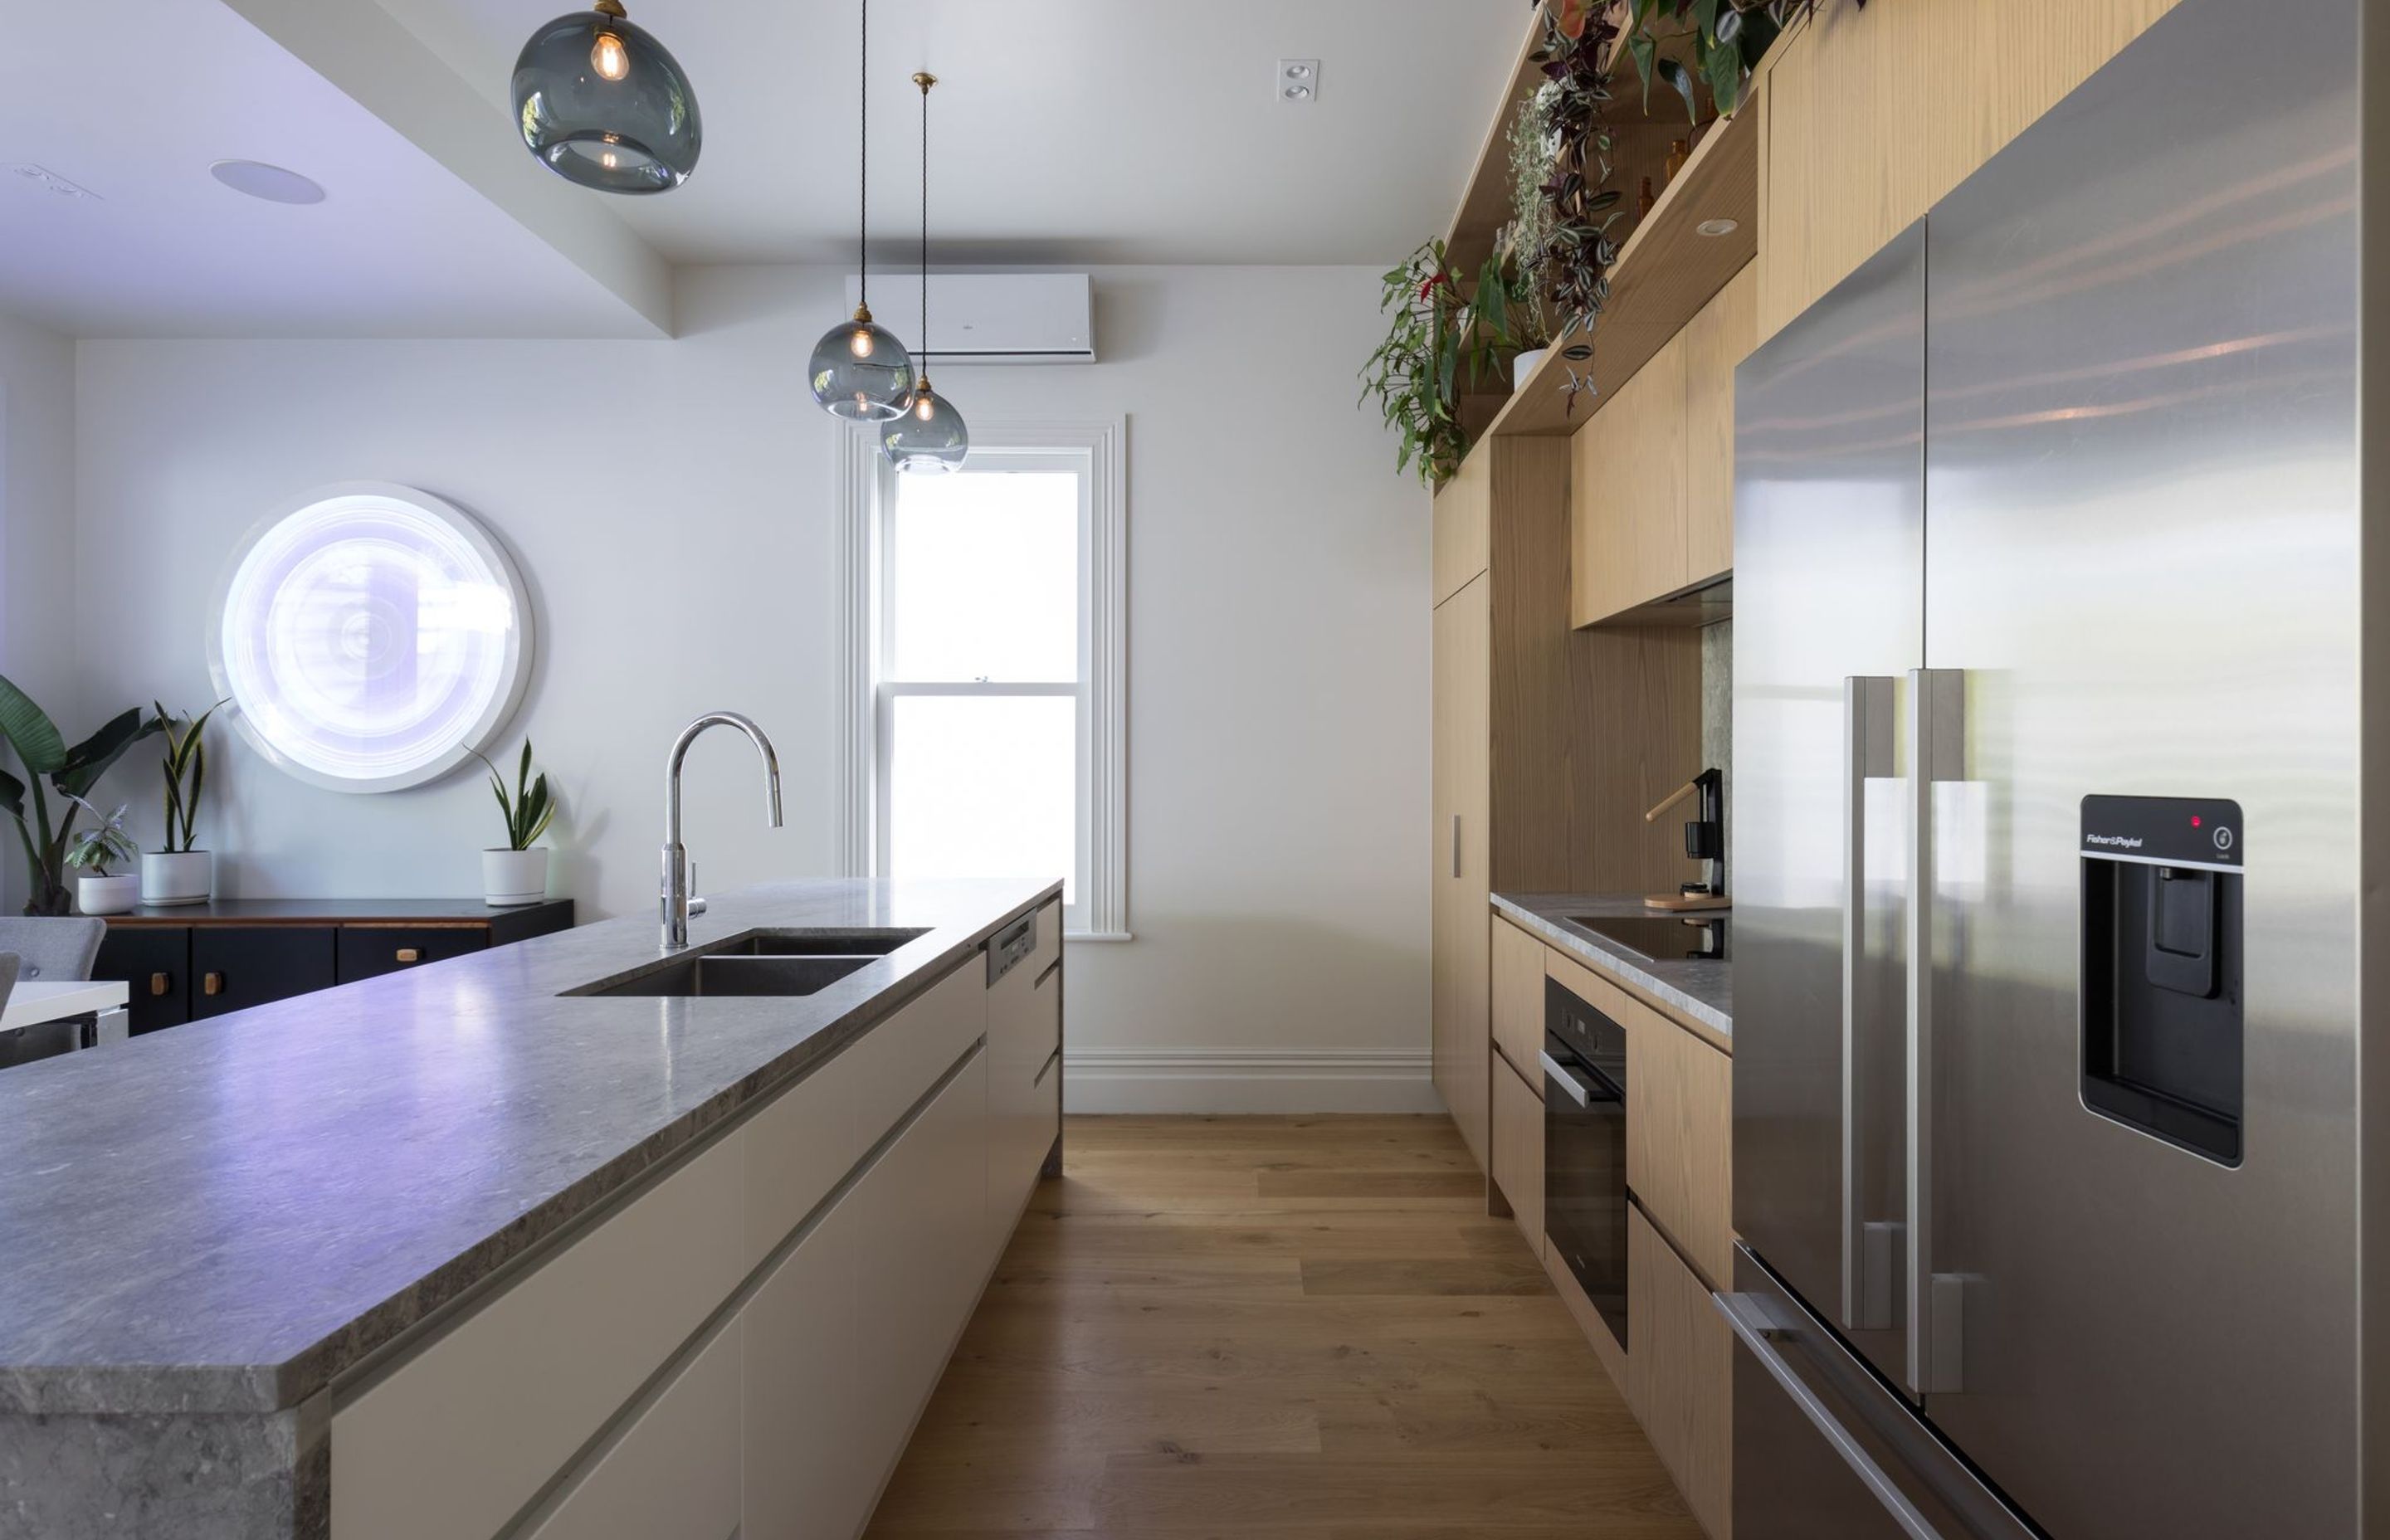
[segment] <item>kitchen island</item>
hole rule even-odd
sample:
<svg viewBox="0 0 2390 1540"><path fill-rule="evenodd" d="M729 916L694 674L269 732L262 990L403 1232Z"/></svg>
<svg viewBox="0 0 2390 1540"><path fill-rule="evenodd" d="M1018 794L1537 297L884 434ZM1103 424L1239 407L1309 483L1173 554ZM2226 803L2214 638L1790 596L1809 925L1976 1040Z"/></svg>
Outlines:
<svg viewBox="0 0 2390 1540"><path fill-rule="evenodd" d="M769 884L716 898L682 955L846 951L813 993L757 995L798 958L726 956L710 985L695 966L662 967L651 918L625 918L320 993L0 1075L0 1536L566 1536L644 1533L623 1490L668 1498L695 1533L778 1534L773 1512L800 1504L863 1518L1060 1134L1060 883L839 881ZM742 1470L739 1445L761 1438L774 1457Z"/></svg>

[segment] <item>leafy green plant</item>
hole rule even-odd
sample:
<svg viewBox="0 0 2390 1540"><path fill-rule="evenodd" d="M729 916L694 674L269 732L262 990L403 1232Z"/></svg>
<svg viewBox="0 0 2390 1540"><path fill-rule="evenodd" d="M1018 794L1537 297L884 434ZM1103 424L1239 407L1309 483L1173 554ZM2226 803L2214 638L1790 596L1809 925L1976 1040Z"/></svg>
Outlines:
<svg viewBox="0 0 2390 1540"><path fill-rule="evenodd" d="M533 746L527 738L520 755L515 789L511 796L496 766L484 755L474 753L490 771L492 788L505 820L508 840L508 849L518 852L529 849L551 824L558 806L544 771L533 777Z"/></svg>
<svg viewBox="0 0 2390 1540"><path fill-rule="evenodd" d="M128 805L120 803L112 813L104 815L85 799L70 795L67 799L99 821L76 836L64 857L65 865L96 877L109 877L110 864L132 861L138 855L138 846L123 826Z"/></svg>
<svg viewBox="0 0 2390 1540"><path fill-rule="evenodd" d="M1700 122L1700 89L1706 84L1719 115L1730 114L1740 106L1754 69L1788 25L1815 12L1819 0L1627 0L1626 45L1643 83L1647 111L1651 86L1655 75L1676 90L1684 100L1691 122ZM1661 53L1664 21L1687 40L1690 61ZM1854 6L1863 8L1867 0L1853 0Z"/></svg>
<svg viewBox="0 0 2390 1540"><path fill-rule="evenodd" d="M153 703L156 718L168 739L168 751L163 761L165 830L162 854L188 853L194 850L196 819L206 780L207 758L203 731L213 712L226 702L222 699L179 728L161 704Z"/></svg>
<svg viewBox="0 0 2390 1540"><path fill-rule="evenodd" d="M1436 239L1422 246L1401 265L1383 275L1381 309L1392 317L1389 333L1363 366L1361 399L1379 398L1385 423L1399 434L1398 469L1415 471L1431 487L1450 478L1469 448L1458 413L1458 394L1464 366L1474 377L1482 362L1472 340L1478 321L1449 271L1444 242Z"/></svg>
<svg viewBox="0 0 2390 1540"><path fill-rule="evenodd" d="M72 896L65 882L66 856L74 844L78 810L90 808L84 798L98 780L135 742L161 729L162 724L133 708L111 720L84 741L69 748L54 721L12 682L0 675L0 732L24 772L23 777L0 769L0 809L14 820L29 868L30 892L25 913L40 916L63 916L71 911ZM55 822L44 783L65 802Z"/></svg>
<svg viewBox="0 0 2390 1540"><path fill-rule="evenodd" d="M1572 409L1577 394L1593 389L1590 368L1580 374L1575 365L1591 360L1592 330L1610 297L1609 269L1615 263L1620 245L1612 231L1619 216L1620 190L1607 186L1613 173L1614 136L1606 118L1612 97L1610 59L1620 28L1611 10L1577 15L1574 33L1560 12L1546 12L1536 58L1548 83L1538 92L1556 147L1552 175L1541 188L1550 220L1537 271L1557 316L1556 345L1582 333L1584 341L1569 349L1568 396Z"/></svg>
<svg viewBox="0 0 2390 1540"><path fill-rule="evenodd" d="M1551 110L1558 95L1558 85L1548 81L1529 96L1513 117L1507 138L1511 218L1496 241L1497 270L1506 281L1505 306L1515 318L1507 329L1513 343L1525 350L1549 345L1559 329L1546 282L1546 261L1553 226L1552 210L1544 187L1553 178L1561 145L1551 125Z"/></svg>

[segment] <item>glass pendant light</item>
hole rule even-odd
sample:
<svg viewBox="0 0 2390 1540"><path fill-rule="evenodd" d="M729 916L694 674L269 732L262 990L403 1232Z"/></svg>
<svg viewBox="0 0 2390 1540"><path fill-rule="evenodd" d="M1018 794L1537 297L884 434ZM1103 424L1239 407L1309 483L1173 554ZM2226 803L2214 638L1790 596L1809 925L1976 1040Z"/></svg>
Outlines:
<svg viewBox="0 0 2390 1540"><path fill-rule="evenodd" d="M862 0L862 165L859 173L859 305L853 318L825 334L815 348L809 365L809 381L816 401L834 415L849 420L878 422L894 417L908 403L915 384L912 362L904 344L873 319L867 304L867 0Z"/></svg>
<svg viewBox="0 0 2390 1540"><path fill-rule="evenodd" d="M620 0L598 0L593 8L559 17L536 32L520 54L511 82L511 101L525 146L545 164L572 181L602 191L639 195L668 190L685 182L698 161L702 128L693 87L675 59L650 33L629 22Z"/></svg>
<svg viewBox="0 0 2390 1540"><path fill-rule="evenodd" d="M922 341L922 363L915 388L902 414L881 430L882 454L899 471L917 473L945 473L960 468L969 452L968 430L960 414L933 390L927 371L928 215L928 96L937 77L919 71L913 77L922 96L921 154L922 158L920 274L921 281L920 337Z"/></svg>

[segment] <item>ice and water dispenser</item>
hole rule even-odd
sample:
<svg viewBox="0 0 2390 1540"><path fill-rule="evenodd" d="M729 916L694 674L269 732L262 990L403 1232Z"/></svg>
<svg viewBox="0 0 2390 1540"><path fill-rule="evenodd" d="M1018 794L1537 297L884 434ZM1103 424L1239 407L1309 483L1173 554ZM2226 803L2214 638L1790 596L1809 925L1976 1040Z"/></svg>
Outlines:
<svg viewBox="0 0 2390 1540"><path fill-rule="evenodd" d="M2081 1093L2089 1110L2229 1167L2241 1164L2242 1110L2242 827L2239 804L2225 800L2091 796L2081 804Z"/></svg>

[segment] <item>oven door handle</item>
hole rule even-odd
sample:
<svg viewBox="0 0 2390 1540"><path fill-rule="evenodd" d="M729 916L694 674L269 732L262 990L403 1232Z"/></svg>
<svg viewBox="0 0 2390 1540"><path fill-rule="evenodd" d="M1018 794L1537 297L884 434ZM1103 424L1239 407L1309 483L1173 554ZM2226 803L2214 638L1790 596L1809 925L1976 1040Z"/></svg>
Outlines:
<svg viewBox="0 0 2390 1540"><path fill-rule="evenodd" d="M1589 1108L1595 1093L1577 1072L1556 1059L1548 1049L1539 1053L1540 1063L1548 1085L1555 1084L1579 1108Z"/></svg>

